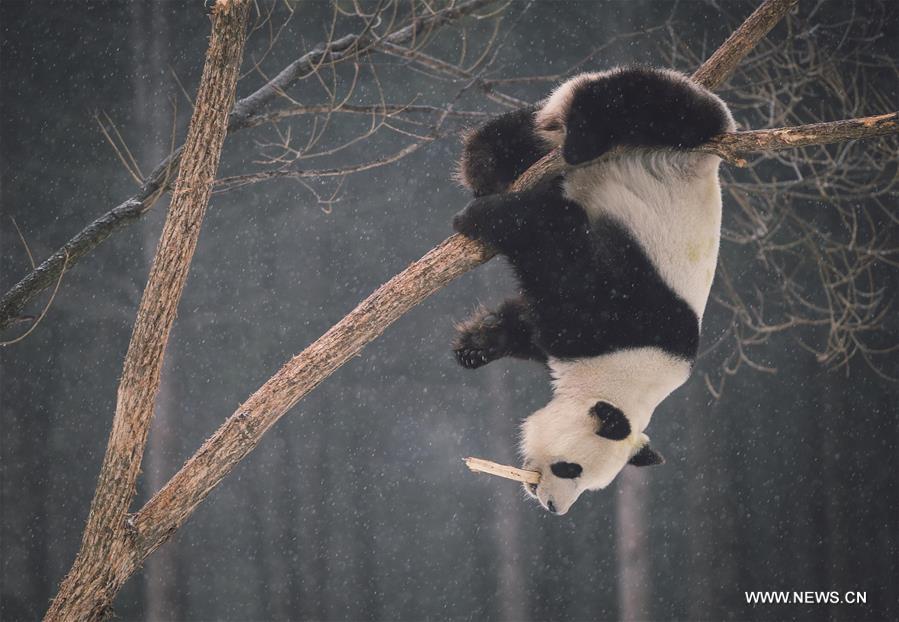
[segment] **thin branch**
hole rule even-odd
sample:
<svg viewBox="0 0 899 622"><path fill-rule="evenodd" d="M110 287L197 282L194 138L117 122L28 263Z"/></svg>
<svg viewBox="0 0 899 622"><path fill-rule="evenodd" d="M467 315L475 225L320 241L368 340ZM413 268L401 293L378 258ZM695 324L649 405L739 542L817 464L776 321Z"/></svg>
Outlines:
<svg viewBox="0 0 899 622"><path fill-rule="evenodd" d="M742 166L747 165L740 156L749 152L766 152L815 145L821 145L882 136L899 133L899 113L894 112L885 114L838 121L810 124L794 127L740 132L725 134L715 138L703 149L717 154L726 160Z"/></svg>
<svg viewBox="0 0 899 622"><path fill-rule="evenodd" d="M69 270L113 233L137 220L149 210L167 188L170 172L176 171L180 161L180 147L160 163L144 181L137 193L93 221L0 297L0 330L7 328L19 315L24 306L38 294L55 283L65 263ZM327 63L331 64L354 58L362 44L371 45L372 41L360 41L360 35L350 35L317 47L295 60L270 81L253 93L235 103L229 118L228 134L257 125L255 118L262 108L299 79L317 70L320 65ZM385 40L394 44L400 44L413 40L420 29L431 32L446 24L470 14L496 0L470 0L414 20L407 26L387 36Z"/></svg>
<svg viewBox="0 0 899 622"><path fill-rule="evenodd" d="M728 133L717 136L704 145L697 147L694 151L712 153L738 167L748 166L742 156L752 152L769 152L812 145L821 145L884 136L899 133L899 113L889 113L883 115L781 128ZM392 163L410 154L427 142L434 140L437 136L419 137L419 142L412 143L396 153L363 163L328 169L277 169L226 177L216 180L217 192L224 192L248 185L278 179L293 179L339 177L365 171ZM567 167L561 158L555 157L554 152L545 156L523 175L523 180L538 179L563 173ZM607 158L626 153L625 149L618 149L602 157ZM522 180L518 186L531 183Z"/></svg>
<svg viewBox="0 0 899 622"><path fill-rule="evenodd" d="M473 457L469 457L464 459L465 464L472 472L483 473L529 484L539 484L541 476L539 472L520 469L512 466L504 465L480 458Z"/></svg>
<svg viewBox="0 0 899 622"><path fill-rule="evenodd" d="M255 127L266 123L279 121L288 118L301 115L330 114L337 113L363 115L374 115L390 117L402 114L446 114L450 117L477 119L483 119L492 115L486 112L476 111L448 110L437 106L392 104L376 105L355 105L345 104L336 109L330 104L322 104L320 105L298 105L262 114L256 115L247 127Z"/></svg>
<svg viewBox="0 0 899 622"><path fill-rule="evenodd" d="M14 217L10 216L10 219L15 229L29 259L30 264L33 270L35 267L35 263L33 255L29 246L21 230Z"/></svg>
<svg viewBox="0 0 899 622"><path fill-rule="evenodd" d="M751 14L692 76L694 80L710 89L714 89L722 85L734 71L740 62L758 43L786 14L799 0L767 0Z"/></svg>
<svg viewBox="0 0 899 622"><path fill-rule="evenodd" d="M24 333L17 337L8 341L0 342L0 347L10 346L20 342L29 336L43 320L51 307L54 301L63 277L65 273L65 264L47 302L38 317L34 319L30 327Z"/></svg>
<svg viewBox="0 0 899 622"><path fill-rule="evenodd" d="M224 192L248 185L275 179L301 179L308 178L341 177L381 167L393 163L410 155L426 144L438 138L440 134L428 137L423 137L395 152L367 162L328 169L290 170L273 170L241 175L231 176L216 180L217 193Z"/></svg>

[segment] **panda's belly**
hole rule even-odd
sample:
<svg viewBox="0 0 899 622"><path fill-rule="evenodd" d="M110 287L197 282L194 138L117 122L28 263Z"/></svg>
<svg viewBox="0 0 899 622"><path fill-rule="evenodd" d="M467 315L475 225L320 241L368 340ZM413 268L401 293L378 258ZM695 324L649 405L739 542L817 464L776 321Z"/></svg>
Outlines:
<svg viewBox="0 0 899 622"><path fill-rule="evenodd" d="M638 242L662 278L676 294L683 298L701 321L716 269L720 238L721 214L721 196L717 173L717 157L657 152L640 156L624 157L574 170L565 179L565 194L584 207L591 219L607 217L619 222Z"/></svg>

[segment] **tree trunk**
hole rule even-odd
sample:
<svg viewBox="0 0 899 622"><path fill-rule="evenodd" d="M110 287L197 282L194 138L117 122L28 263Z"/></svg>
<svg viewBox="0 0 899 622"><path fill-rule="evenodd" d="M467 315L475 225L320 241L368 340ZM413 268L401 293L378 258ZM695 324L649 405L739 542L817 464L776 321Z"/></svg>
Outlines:
<svg viewBox="0 0 899 622"><path fill-rule="evenodd" d="M119 386L117 405L110 437L79 553L46 616L45 620L100 620L109 613L114 595L143 559L134 554L133 531L126 514L133 497L160 380L164 352L184 286L217 169L230 111L233 103L249 18L250 0L221 0L215 5L212 34L194 111L170 208L147 284L138 311Z"/></svg>
<svg viewBox="0 0 899 622"><path fill-rule="evenodd" d="M173 120L158 94L166 91L169 62L167 51L169 36L169 24L164 11L148 3L138 2L131 5L131 38L133 42L132 115L133 125L140 130L142 140L131 149L140 165L164 159L168 145L165 138L170 131ZM145 462L146 488L152 491L161 487L166 481L167 461L175 436L172 413L174 402L171 370L176 356L175 347L169 347L163 368L153 421L148 438ZM143 574L143 585L146 619L151 622L161 622L183 618L184 612L179 609L177 589L179 570L178 550L169 546L148 562ZM157 239L154 226L143 226L143 247L148 269L152 265Z"/></svg>

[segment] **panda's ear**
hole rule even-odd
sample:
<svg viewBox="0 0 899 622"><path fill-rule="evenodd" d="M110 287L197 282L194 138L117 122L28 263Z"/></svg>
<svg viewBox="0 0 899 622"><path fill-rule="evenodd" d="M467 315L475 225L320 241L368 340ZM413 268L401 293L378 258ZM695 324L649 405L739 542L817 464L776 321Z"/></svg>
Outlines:
<svg viewBox="0 0 899 622"><path fill-rule="evenodd" d="M649 439L645 434L641 434L643 443L631 457L628 464L639 467L660 465L665 463L664 457L650 446Z"/></svg>
<svg viewBox="0 0 899 622"><path fill-rule="evenodd" d="M607 111L614 93L609 93L607 87L608 80L592 80L575 85L565 120L565 138L562 147L562 154L566 163L573 166L584 164L598 158L611 148L615 131L613 117L609 118Z"/></svg>
<svg viewBox="0 0 899 622"><path fill-rule="evenodd" d="M618 441L627 438L631 432L631 427L627 418L621 410L608 402L598 401L590 410L590 414L597 419L598 425L596 432L600 437Z"/></svg>

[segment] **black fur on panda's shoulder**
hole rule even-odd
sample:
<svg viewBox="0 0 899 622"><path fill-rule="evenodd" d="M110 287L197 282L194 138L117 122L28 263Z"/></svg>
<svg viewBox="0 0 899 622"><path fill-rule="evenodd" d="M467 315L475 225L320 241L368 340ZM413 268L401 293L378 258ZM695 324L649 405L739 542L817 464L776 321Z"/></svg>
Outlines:
<svg viewBox="0 0 899 622"><path fill-rule="evenodd" d="M504 192L511 184L535 162L551 150L536 133L534 118L535 106L529 106L500 116L469 132L464 137L464 148L457 175L458 180L472 191L476 197Z"/></svg>
<svg viewBox="0 0 899 622"><path fill-rule="evenodd" d="M616 146L688 149L701 145L714 136L733 129L733 121L725 106L718 98L698 84L672 71L638 66L614 70L595 79L585 79L575 84L565 120L566 132L563 155L567 163L574 165L591 161Z"/></svg>
<svg viewBox="0 0 899 622"><path fill-rule="evenodd" d="M662 278L641 246L623 226L610 218L601 218L588 225L582 208L558 196L545 195L542 201L535 201L542 219L524 242L499 247L500 252L507 254L531 303L537 342L540 348L555 358L570 359L598 356L622 350L643 347L656 347L687 361L695 360L699 342L699 319L688 303L675 293Z"/></svg>

